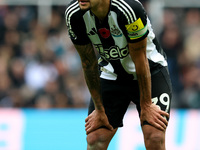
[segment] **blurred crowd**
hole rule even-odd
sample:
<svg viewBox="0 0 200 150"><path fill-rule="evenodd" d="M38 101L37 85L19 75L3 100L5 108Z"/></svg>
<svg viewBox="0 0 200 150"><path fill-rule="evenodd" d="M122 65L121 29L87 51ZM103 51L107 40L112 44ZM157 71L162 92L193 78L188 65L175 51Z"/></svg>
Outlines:
<svg viewBox="0 0 200 150"><path fill-rule="evenodd" d="M51 108L82 107L86 106L90 97L84 81L84 78L82 73L80 60L74 47L69 39L65 23L64 13L65 11L65 7L52 7L51 20L48 26L38 23L38 12L36 6L0 6L0 107L22 107Z"/></svg>
<svg viewBox="0 0 200 150"><path fill-rule="evenodd" d="M52 10L50 16L50 21L48 25L41 24L38 20L38 10L37 6L0 6L0 107L39 108L45 109L50 108L74 108L87 107L90 97L84 78L79 57L68 36L64 14L66 6L52 6ZM200 108L200 9L194 8L165 8L164 11L162 29L158 34L159 40L168 57L169 69L173 85L173 91L174 95L172 105L175 108ZM144 3L146 8L148 3Z"/></svg>
<svg viewBox="0 0 200 150"><path fill-rule="evenodd" d="M160 42L167 55L168 59L169 69L173 86L174 97L172 102L174 107L185 108L200 108L200 8L175 8L171 9L167 7L164 11L164 16L163 29L160 35Z"/></svg>

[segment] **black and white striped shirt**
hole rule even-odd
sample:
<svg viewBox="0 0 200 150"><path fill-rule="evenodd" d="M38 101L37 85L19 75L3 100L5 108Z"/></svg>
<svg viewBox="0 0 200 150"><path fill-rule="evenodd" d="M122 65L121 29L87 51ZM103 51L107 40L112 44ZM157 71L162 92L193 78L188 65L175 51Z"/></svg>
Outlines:
<svg viewBox="0 0 200 150"><path fill-rule="evenodd" d="M126 77L126 75L130 75L136 80L136 71L135 66L129 54L128 43L137 42L147 37L147 45L146 54L149 61L150 71L152 72L159 68L163 66L167 66L165 54L158 43L153 32L150 22L142 5L138 0L111 0L110 10L104 22L100 22L96 16L89 10L86 11L80 10L79 5L77 0L73 0L68 6L65 13L68 30L71 39L74 44L81 45L87 44L91 42L95 47L98 51L100 55L99 64L102 71L100 77L106 79L115 80L119 77Z"/></svg>

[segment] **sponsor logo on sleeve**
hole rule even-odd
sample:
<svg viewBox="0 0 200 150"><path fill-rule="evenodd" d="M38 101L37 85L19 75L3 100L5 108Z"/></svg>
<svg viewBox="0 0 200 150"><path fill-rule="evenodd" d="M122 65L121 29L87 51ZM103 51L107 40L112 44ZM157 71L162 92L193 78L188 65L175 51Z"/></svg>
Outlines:
<svg viewBox="0 0 200 150"><path fill-rule="evenodd" d="M77 37L74 32L70 29L68 31L70 36L72 40L76 40L77 38Z"/></svg>
<svg viewBox="0 0 200 150"><path fill-rule="evenodd" d="M77 37L73 31L70 24L68 22L67 24L68 32L70 37L72 40L76 40L77 38Z"/></svg>

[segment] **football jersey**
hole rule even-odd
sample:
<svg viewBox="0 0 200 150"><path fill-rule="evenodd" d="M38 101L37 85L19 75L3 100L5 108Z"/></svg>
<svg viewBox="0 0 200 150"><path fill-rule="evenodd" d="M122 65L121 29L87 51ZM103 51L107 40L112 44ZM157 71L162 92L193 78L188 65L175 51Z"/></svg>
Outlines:
<svg viewBox="0 0 200 150"><path fill-rule="evenodd" d="M128 47L128 43L132 43L140 41L147 37L147 43L146 54L149 62L150 68L151 73L156 70L163 66L167 66L166 56L164 52L160 46L157 41L150 22L144 9L142 5L139 1L135 0L110 0L110 8L108 13L105 19L101 21L89 10L81 10L77 0L73 0L68 6L65 12L66 21L68 32L73 43L79 45L83 45L87 44L92 43L98 52L100 56L98 61L100 68L101 72L100 77L105 79L114 80L118 78L125 78L129 76L135 80L137 79L135 65L130 56Z"/></svg>

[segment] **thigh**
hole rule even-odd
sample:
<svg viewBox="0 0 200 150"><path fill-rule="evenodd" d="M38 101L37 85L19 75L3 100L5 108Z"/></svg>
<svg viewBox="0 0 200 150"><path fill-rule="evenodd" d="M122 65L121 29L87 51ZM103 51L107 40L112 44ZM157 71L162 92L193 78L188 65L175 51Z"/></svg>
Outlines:
<svg viewBox="0 0 200 150"><path fill-rule="evenodd" d="M170 113L170 108L172 96L172 87L170 77L167 69L164 66L164 68L160 70L160 72L152 76L152 102L158 106L160 107L160 109L168 113ZM168 117L167 119L169 119Z"/></svg>
<svg viewBox="0 0 200 150"><path fill-rule="evenodd" d="M170 77L168 71L164 66L159 72L151 76L151 88L152 102L156 105L162 110L168 113L170 113L170 108L172 96L172 87ZM137 109L140 116L141 107L140 109L140 104L138 101L137 105ZM150 124L146 122L142 124ZM168 120L169 120L169 118L165 118Z"/></svg>
<svg viewBox="0 0 200 150"><path fill-rule="evenodd" d="M151 76L152 90L152 102L157 105L160 109L168 113L170 113L170 107L172 96L172 89L170 77L168 71L164 66L159 72ZM140 115L140 113L141 109L139 104L138 103L137 108ZM169 118L165 118L168 120L169 120Z"/></svg>
<svg viewBox="0 0 200 150"><path fill-rule="evenodd" d="M128 88L127 86L120 83L116 81L101 79L101 94L106 114L108 118L109 122L113 127L113 128L122 127L123 125L123 118L126 111L130 103L130 98L129 98L127 90ZM94 105L92 100L90 101L89 110L89 115L94 109Z"/></svg>

